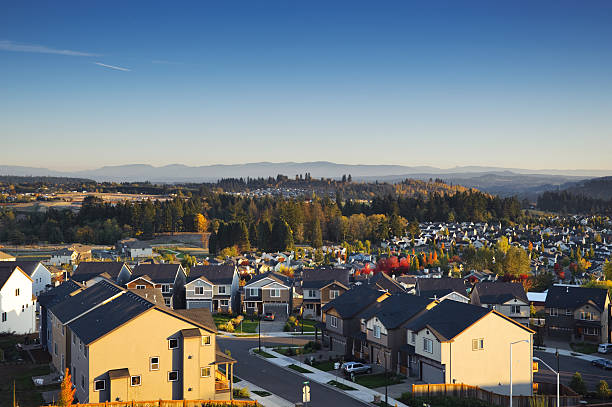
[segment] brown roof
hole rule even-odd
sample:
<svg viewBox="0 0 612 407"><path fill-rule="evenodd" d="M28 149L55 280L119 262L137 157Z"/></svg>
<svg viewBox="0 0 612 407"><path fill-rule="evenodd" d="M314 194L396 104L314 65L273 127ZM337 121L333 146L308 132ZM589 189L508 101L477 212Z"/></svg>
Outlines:
<svg viewBox="0 0 612 407"><path fill-rule="evenodd" d="M224 353L217 349L216 351L215 360L214 364L236 363L236 360Z"/></svg>
<svg viewBox="0 0 612 407"><path fill-rule="evenodd" d="M186 338L201 337L201 333L199 329L197 328L193 328L191 329L183 329L180 331L183 337Z"/></svg>
<svg viewBox="0 0 612 407"><path fill-rule="evenodd" d="M206 329L216 334L217 329L211 313L209 309L205 308L197 308L195 309L187 309L169 310L175 315L181 317L197 325L202 326Z"/></svg>
<svg viewBox="0 0 612 407"><path fill-rule="evenodd" d="M116 379L130 377L129 369L127 368L123 368L121 369L117 369L109 370L108 373L109 377L111 380Z"/></svg>
<svg viewBox="0 0 612 407"><path fill-rule="evenodd" d="M165 306L164 299L160 288L149 288L151 287L143 289L127 289L130 291L146 299L151 302L152 302L158 306Z"/></svg>

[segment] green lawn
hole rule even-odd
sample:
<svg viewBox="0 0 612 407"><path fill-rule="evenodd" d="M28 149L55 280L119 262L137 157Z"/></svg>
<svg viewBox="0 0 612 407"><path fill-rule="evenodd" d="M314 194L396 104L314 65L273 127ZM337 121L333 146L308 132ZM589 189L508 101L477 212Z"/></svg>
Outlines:
<svg viewBox="0 0 612 407"><path fill-rule="evenodd" d="M252 321L247 317L245 317L242 322L242 323L234 327L234 333L247 333L252 334L258 332L258 320ZM235 316L225 314L213 314L213 319L218 328L221 325L225 324Z"/></svg>
<svg viewBox="0 0 612 407"><path fill-rule="evenodd" d="M0 369L0 406L8 406L12 405L12 399L13 381L15 382L16 398L19 406L24 407L37 407L42 405L42 400L41 391L46 391L55 389L59 389L59 385L39 387L37 389L32 382L32 376L38 376L50 373L50 368L48 364L40 365L25 364L7 367Z"/></svg>
<svg viewBox="0 0 612 407"><path fill-rule="evenodd" d="M288 364L288 369L289 368L298 372L303 373L313 373L313 372L303 368L300 366L293 364L289 365Z"/></svg>
<svg viewBox="0 0 612 407"><path fill-rule="evenodd" d="M587 354L590 354L598 352L597 351L598 346L596 344L584 343L570 343L570 347L576 352Z"/></svg>
<svg viewBox="0 0 612 407"><path fill-rule="evenodd" d="M390 385L399 384L405 381L399 376L391 374L388 374L388 380L385 379L385 373L381 373L379 374L357 375L355 377L355 382L363 386L370 388L376 388L385 386L385 384Z"/></svg>
<svg viewBox="0 0 612 407"><path fill-rule="evenodd" d="M261 351L257 349L258 350L254 350L254 352L261 356L265 357L266 358L276 358L276 356L270 354L262 350Z"/></svg>
<svg viewBox="0 0 612 407"><path fill-rule="evenodd" d="M315 324L319 321L310 320L304 319L306 320L301 320L297 327L297 331L301 332L301 326L303 323L303 331L306 332L314 332L315 330Z"/></svg>
<svg viewBox="0 0 612 407"><path fill-rule="evenodd" d="M329 384L342 390L357 390L354 388L349 386L335 380L332 380L326 383Z"/></svg>
<svg viewBox="0 0 612 407"><path fill-rule="evenodd" d="M334 361L317 361L315 360L312 365L315 368L324 371L330 371L334 370Z"/></svg>

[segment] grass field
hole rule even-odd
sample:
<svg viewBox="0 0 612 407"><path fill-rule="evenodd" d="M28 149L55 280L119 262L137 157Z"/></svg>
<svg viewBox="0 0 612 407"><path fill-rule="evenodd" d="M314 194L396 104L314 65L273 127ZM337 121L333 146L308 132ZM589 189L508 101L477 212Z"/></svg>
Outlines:
<svg viewBox="0 0 612 407"><path fill-rule="evenodd" d="M390 385L398 384L404 382L403 377L391 374L388 374L388 378L386 380L384 372L379 374L359 375L355 376L355 381L356 383L369 388L376 388L385 386L385 384Z"/></svg>
<svg viewBox="0 0 612 407"><path fill-rule="evenodd" d="M298 372L303 373L313 373L313 372L301 367L295 364L291 364L287 366L287 367Z"/></svg>
<svg viewBox="0 0 612 407"><path fill-rule="evenodd" d="M255 353L266 358L276 358L276 356L270 354L262 350L254 350Z"/></svg>
<svg viewBox="0 0 612 407"><path fill-rule="evenodd" d="M326 383L329 384L342 390L356 390L356 389L345 384L337 381L336 380L332 380Z"/></svg>

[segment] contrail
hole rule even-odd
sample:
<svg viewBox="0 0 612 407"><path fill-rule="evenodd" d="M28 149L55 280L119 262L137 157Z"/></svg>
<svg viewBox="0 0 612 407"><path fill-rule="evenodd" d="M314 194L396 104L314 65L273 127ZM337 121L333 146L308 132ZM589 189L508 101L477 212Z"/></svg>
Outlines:
<svg viewBox="0 0 612 407"><path fill-rule="evenodd" d="M46 46L34 44L18 44L12 41L4 40L0 40L0 50L4 51L21 52L34 53L53 54L71 56L99 56L99 54L90 53L71 50L59 49L51 48Z"/></svg>
<svg viewBox="0 0 612 407"><path fill-rule="evenodd" d="M128 72L132 70L126 68L110 65L99 62L94 62L96 65L112 69L116 70Z"/></svg>

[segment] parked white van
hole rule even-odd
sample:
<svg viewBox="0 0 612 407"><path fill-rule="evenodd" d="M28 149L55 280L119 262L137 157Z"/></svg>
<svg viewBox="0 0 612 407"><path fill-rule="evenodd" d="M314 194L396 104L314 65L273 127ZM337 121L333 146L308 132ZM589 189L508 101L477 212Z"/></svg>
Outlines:
<svg viewBox="0 0 612 407"><path fill-rule="evenodd" d="M598 353L606 354L612 352L612 344L608 343L602 343L604 344L599 344L598 349Z"/></svg>

